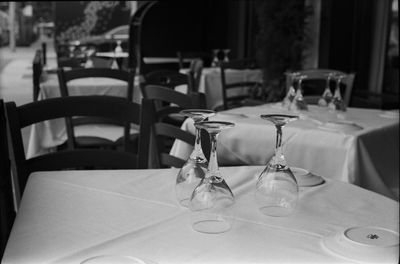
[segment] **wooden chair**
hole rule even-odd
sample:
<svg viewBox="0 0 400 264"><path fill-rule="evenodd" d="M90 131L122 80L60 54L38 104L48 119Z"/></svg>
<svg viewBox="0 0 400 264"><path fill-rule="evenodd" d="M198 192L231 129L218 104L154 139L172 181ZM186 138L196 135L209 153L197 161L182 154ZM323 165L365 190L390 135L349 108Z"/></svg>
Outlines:
<svg viewBox="0 0 400 264"><path fill-rule="evenodd" d="M142 90L143 98L155 100L156 107L157 111L163 112L163 122L169 123L179 127L181 126L185 118L178 114L182 109L189 108L206 108L206 104L205 95L201 93L194 93L186 94L173 90L166 86L156 85L146 84L148 85L141 86Z"/></svg>
<svg viewBox="0 0 400 264"><path fill-rule="evenodd" d="M186 131L183 130L178 127L161 121L163 113L156 110L155 104L154 100L146 99L142 99L143 121L141 125L145 134L151 134L154 143L152 149L156 155L156 160L152 167L159 168L174 167L178 168L182 167L185 161L169 154L170 150L175 139L181 140L193 146L195 141L195 136ZM148 160L152 160L151 155Z"/></svg>
<svg viewBox="0 0 400 264"><path fill-rule="evenodd" d="M45 171L69 169L124 169L147 168L147 156L141 154L142 150L148 148L148 138L144 136L141 140L138 153L134 153L127 151L104 149L77 149L54 152L28 159L26 159L22 138L21 129L33 124L47 120L58 118L77 116L87 116L108 118L124 123L140 125L141 109L140 105L129 101L123 98L108 96L74 96L72 97L61 97L38 101L17 107L14 102L6 103L6 114L8 125L8 134L10 141L10 150L11 164L14 180L16 196L16 200L18 201L23 192L29 176L32 172L39 171ZM124 139L124 150L127 150L128 133L125 130Z"/></svg>
<svg viewBox="0 0 400 264"><path fill-rule="evenodd" d="M326 85L327 75L330 73L344 75L347 76L341 80L344 87L341 87L341 94L346 105L349 106L350 101L352 93L355 76L355 73L345 73L341 71L329 69L304 69L306 70L296 71L301 75L305 75L308 77L303 80L302 85L304 98L308 104L317 104L324 90ZM332 95L335 89L335 85L331 86ZM290 81L288 76L286 81L288 82ZM335 83L333 79L331 79L331 83Z"/></svg>
<svg viewBox="0 0 400 264"><path fill-rule="evenodd" d="M65 71L61 68L57 71L60 90L62 97L68 97L69 95L68 82L77 79L93 77L99 77L117 79L126 82L126 94L125 99L129 101L133 100L134 71L132 70L127 71L105 68L96 68L78 69ZM90 124L106 124L116 126L114 125L120 126L121 125L112 120L108 120L96 118L73 118L67 117L66 122L68 139L67 144L70 149L79 148L89 148L98 147L115 148L120 144L120 140L115 142L105 138L101 137L101 135L91 136L85 136L75 137L73 132L80 126ZM132 137L133 142L137 138L138 134L134 133Z"/></svg>
<svg viewBox="0 0 400 264"><path fill-rule="evenodd" d="M40 50L36 50L34 58L32 63L33 79L33 101L36 101L38 98L39 93L40 89L40 82L43 70L43 62L42 51Z"/></svg>
<svg viewBox="0 0 400 264"><path fill-rule="evenodd" d="M112 65L114 61L114 59L110 58L105 58L93 56L91 59L93 63L93 67L96 68L111 68Z"/></svg>
<svg viewBox="0 0 400 264"><path fill-rule="evenodd" d="M142 88L142 87L150 84L151 85L159 85L167 87L174 89L178 86L185 85L189 85L189 76L180 72L175 70L161 69L162 70L157 70L147 73L144 77L144 83L142 83L141 87L142 93L145 98L146 98L146 90ZM190 90L189 86L187 90Z"/></svg>
<svg viewBox="0 0 400 264"><path fill-rule="evenodd" d="M179 127L163 122L165 116L170 113L171 109L156 110L155 99L142 99L142 125L141 123L142 131L147 135L151 135L152 140L154 146L152 149L156 154L156 165L152 167L161 168L172 167L181 168L186 161L170 154L171 148L175 140L180 140L194 147L195 139L195 135L183 130ZM174 99L175 103L179 103L180 107L179 109L198 108L197 106L203 106L203 104L197 105L194 102L202 101L203 95L190 94L184 98ZM202 147L207 158L209 157L210 149L210 143L207 131L202 131ZM173 91L167 89L166 92L169 93ZM178 110L178 106L174 109ZM150 156L148 160L152 160Z"/></svg>
<svg viewBox="0 0 400 264"><path fill-rule="evenodd" d="M15 218L15 214L13 200L13 196L11 180L10 161L8 150L7 134L6 125L5 110L3 100L0 100L0 259L3 255L3 253Z"/></svg>
<svg viewBox="0 0 400 264"><path fill-rule="evenodd" d="M191 62L188 74L189 76L189 86L188 86L190 91L188 92L198 92L200 84L201 77L203 69L203 61L198 59L196 59Z"/></svg>
<svg viewBox="0 0 400 264"><path fill-rule="evenodd" d="M211 53L198 51L190 52L178 51L177 54L178 59L179 63L179 68L181 69L188 68L193 60L201 60L205 66L206 67L210 67L212 59L212 57Z"/></svg>
<svg viewBox="0 0 400 264"><path fill-rule="evenodd" d="M261 101L259 102L251 99L251 90L259 89L263 86L261 81L251 81L227 82L226 73L227 70L236 70L255 69L258 67L256 61L257 60L247 58L245 59L241 59L233 60L229 62L221 62L220 65L221 78L223 101L223 110L246 105L252 105L265 103ZM247 89L247 91L243 91L243 89Z"/></svg>

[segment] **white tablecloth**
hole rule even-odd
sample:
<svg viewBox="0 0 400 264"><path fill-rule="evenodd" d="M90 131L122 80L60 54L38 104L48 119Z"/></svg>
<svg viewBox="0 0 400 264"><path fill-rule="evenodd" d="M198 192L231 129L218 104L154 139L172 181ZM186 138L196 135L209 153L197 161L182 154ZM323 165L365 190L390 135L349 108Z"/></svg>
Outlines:
<svg viewBox="0 0 400 264"><path fill-rule="evenodd" d="M32 125L26 154L27 158L34 157L49 152L55 147L65 142L67 138L64 119L55 119ZM114 79L97 77L95 78L84 78L73 80L67 83L70 96L89 95L102 95L126 97L127 83L123 81ZM75 130L76 136L91 135L96 135L107 138L114 141L123 135L123 128L117 126L105 125L84 125ZM54 74L49 74L43 83L42 81L38 100L59 97L61 96L57 76ZM141 99L141 93L138 85L134 85L134 96L133 101L139 103Z"/></svg>
<svg viewBox="0 0 400 264"><path fill-rule="evenodd" d="M28 182L5 252L2 263L78 263L88 258L98 255L127 255L149 260L159 264L166 263L356 263L329 252L321 243L323 236L354 226L377 226L390 229L398 232L398 203L385 197L350 184L328 179L325 184L314 187L300 188L298 205L293 215L286 217L268 217L259 212L255 202L254 194L256 177L264 167L259 166L222 168L221 170L236 199L236 221L231 230L221 234L205 234L194 231L190 225L190 211L179 206L175 198L174 187L178 169L148 170L80 171L48 172L39 172L32 174ZM397 263L396 259L390 263Z"/></svg>
<svg viewBox="0 0 400 264"><path fill-rule="evenodd" d="M341 119L337 119L335 114L329 113L326 108L321 108L315 105L309 105L309 111L300 114L301 119L287 124L283 129L283 147L286 160L290 166L300 167L318 175L323 175L329 178L356 184L392 198L398 199L399 193L399 118L385 118L384 111L371 109L349 108L345 115L340 115ZM276 134L276 130L272 123L260 118L260 114L289 113L280 107L280 104L268 104L260 106L238 108L219 113L210 120L221 120L234 122L236 127L225 130L219 135L218 156L219 162L224 165L266 165L274 153ZM334 131L326 130L319 122L324 122L335 119L340 121L344 119L360 125L364 129L352 131ZM193 148L182 142L176 142L170 154L186 159ZM193 123L188 119L183 125L183 129L194 133Z"/></svg>
<svg viewBox="0 0 400 264"><path fill-rule="evenodd" d="M219 68L204 68L201 77L199 85L199 92L205 93L207 104L208 109L214 109L218 106L220 106L223 104L222 93L221 74ZM233 82L256 81L262 81L262 71L258 69L234 70L228 69L225 73L227 83ZM180 71L185 73L189 70L185 69Z"/></svg>

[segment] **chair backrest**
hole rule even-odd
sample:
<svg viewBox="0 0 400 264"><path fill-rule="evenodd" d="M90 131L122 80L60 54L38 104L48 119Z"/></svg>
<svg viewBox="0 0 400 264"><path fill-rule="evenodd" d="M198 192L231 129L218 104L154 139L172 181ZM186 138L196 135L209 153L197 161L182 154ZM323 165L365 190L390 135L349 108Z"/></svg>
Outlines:
<svg viewBox="0 0 400 264"><path fill-rule="evenodd" d="M129 101L133 101L134 70L130 69L127 71L115 69L105 68L97 68L75 69L66 71L60 67L57 71L60 90L62 98L69 96L68 82L77 79L95 77L110 78L126 82L126 94L125 98ZM73 128L79 125L90 124L106 124L119 125L123 126L123 124L120 124L114 120L112 120L101 118L81 118L83 117L73 118L67 117L65 120L68 139L68 144L69 148L73 149L77 147L76 137ZM125 130L126 134L129 130L129 127L125 126Z"/></svg>
<svg viewBox="0 0 400 264"><path fill-rule="evenodd" d="M151 166L157 168L174 167L178 168L182 167L185 161L170 154L170 149L175 139L180 140L188 144L193 146L195 141L195 136L186 131L183 130L178 127L161 121L164 113L156 110L155 100L147 99L142 99L142 119L143 121L141 125L144 133L151 136L153 144L152 149L153 153L156 153L156 163ZM155 160L150 157L149 156L149 160ZM151 155L149 151L147 155Z"/></svg>
<svg viewBox="0 0 400 264"><path fill-rule="evenodd" d="M243 100L250 97L250 89L259 89L262 85L262 81L249 81L227 82L226 73L227 70L237 70L254 69L258 68L256 60L249 58L241 59L234 60L227 62L221 62L220 65L221 80L223 100L223 109L229 109L234 107L241 106ZM246 91L242 91L245 87Z"/></svg>
<svg viewBox="0 0 400 264"><path fill-rule="evenodd" d="M58 68L62 68L65 67L75 69L80 69L85 68L81 65L87 60L84 58L66 57L60 57L58 58L57 59L57 64Z"/></svg>
<svg viewBox="0 0 400 264"><path fill-rule="evenodd" d="M6 114L8 125L8 135L10 139L10 153L12 169L14 180L17 184L16 192L17 202L24 189L30 172L68 169L72 168L77 169L88 168L119 169L147 168L147 161L145 156L141 155L141 149L148 148L146 138L139 139L139 149L138 153L133 153L128 151L97 149L83 149L59 151L27 159L25 155L21 132L23 128L36 123L51 119L78 116L83 116L102 117L117 120L122 123L126 123L140 125L141 109L140 105L129 101L123 98L108 96L73 96L69 97L62 97L47 99L27 104L17 107L14 102L6 103ZM128 139L125 135L124 142L127 145Z"/></svg>
<svg viewBox="0 0 400 264"><path fill-rule="evenodd" d="M43 62L42 51L40 50L36 50L34 58L32 64L33 78L33 101L36 101L38 98L39 93L40 89L40 80L42 75L43 69Z"/></svg>
<svg viewBox="0 0 400 264"><path fill-rule="evenodd" d="M0 100L0 258L2 257L8 238L10 232L15 218L15 214L13 202L12 187L11 181L10 162L8 151L7 133L6 126L5 110L3 100Z"/></svg>
<svg viewBox="0 0 400 264"><path fill-rule="evenodd" d="M96 68L111 68L112 65L114 61L112 58L105 58L93 56L91 59L93 63L93 67Z"/></svg>
<svg viewBox="0 0 400 264"><path fill-rule="evenodd" d="M200 84L201 77L203 69L203 61L199 59L198 59L191 61L191 62L188 74L189 76L189 92L198 92Z"/></svg>
<svg viewBox="0 0 400 264"><path fill-rule="evenodd" d="M170 114L177 113L184 109L191 108L206 108L206 101L204 93L196 93L184 94L180 92L172 90L168 87L159 85L152 85L148 84L143 87L143 94L145 99L155 100L156 108L158 115L163 118ZM164 104L160 104L161 101Z"/></svg>
<svg viewBox="0 0 400 264"><path fill-rule="evenodd" d="M147 73L144 77L144 82L142 86L149 85L147 84L155 85L159 85L167 87L174 89L178 86L183 85L189 85L189 77L187 74L179 73L181 72L175 70L161 69L162 70L157 70ZM147 96L143 93L143 88L142 91L143 96Z"/></svg>
<svg viewBox="0 0 400 264"><path fill-rule="evenodd" d="M344 87L344 93L342 87L341 88L342 96L346 106L349 106L350 101L355 77L355 73L345 73L341 71L337 70L329 69L304 69L306 70L296 71L302 75L308 76L303 81L304 98L308 104L317 104L319 99L321 96L326 84L327 77L329 73L340 75L346 75L342 80L342 84L346 87ZM319 86L316 82L314 85L310 83L314 81L320 81ZM287 77L287 83L291 82L288 75ZM307 89L311 90L315 90L315 91L308 93ZM314 94L316 90L318 94ZM332 89L332 94L335 88ZM335 80L331 79L331 81L332 82ZM318 85L320 89L317 88Z"/></svg>
<svg viewBox="0 0 400 264"><path fill-rule="evenodd" d="M198 51L188 52L182 51L178 51L177 54L178 59L179 63L179 69L188 68L193 60L202 60L204 66L206 67L210 67L212 59L212 57L211 53L207 52Z"/></svg>

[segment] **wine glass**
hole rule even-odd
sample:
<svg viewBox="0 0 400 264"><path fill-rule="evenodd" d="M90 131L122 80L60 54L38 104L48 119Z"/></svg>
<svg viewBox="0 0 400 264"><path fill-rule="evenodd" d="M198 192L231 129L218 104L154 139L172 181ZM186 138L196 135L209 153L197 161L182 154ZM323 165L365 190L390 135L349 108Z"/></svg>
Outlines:
<svg viewBox="0 0 400 264"><path fill-rule="evenodd" d="M116 55L117 54L122 53L123 51L121 44L122 42L121 40L117 40L117 44L114 51Z"/></svg>
<svg viewBox="0 0 400 264"><path fill-rule="evenodd" d="M347 76L343 74L340 74L335 76L336 82L336 86L333 97L332 101L330 102L328 106L331 110L336 111L341 111L345 112L346 111L346 107L345 103L342 98L341 94L340 89L341 80Z"/></svg>
<svg viewBox="0 0 400 264"><path fill-rule="evenodd" d="M297 112L301 110L308 110L308 106L305 100L304 99L302 92L302 83L303 79L305 79L308 77L305 75L300 75L296 78L298 78L298 87L296 91L296 94L291 104L290 105L289 110L291 110L295 112Z"/></svg>
<svg viewBox="0 0 400 264"><path fill-rule="evenodd" d="M294 87L294 82L297 76L301 74L297 72L286 72L285 75L287 76L286 80L288 81L287 84L287 93L285 97L282 102L282 106L288 109L289 109L290 105L292 102L296 94L296 91Z"/></svg>
<svg viewBox="0 0 400 264"><path fill-rule="evenodd" d="M220 132L224 129L234 127L234 123L219 121L203 121L203 122L194 123L197 128L204 129L209 133L211 144L211 150L209 163L205 177L193 191L190 202L190 208L192 212L192 226L194 230L204 233L220 233L228 231L232 227L234 220L234 215L233 206L235 202L234 197L232 192L219 171L217 159L217 138Z"/></svg>
<svg viewBox="0 0 400 264"><path fill-rule="evenodd" d="M219 63L218 53L221 51L218 49L214 49L212 50L213 52L213 58L212 62L211 67L218 67Z"/></svg>
<svg viewBox="0 0 400 264"><path fill-rule="evenodd" d="M192 152L187 160L180 170L177 176L175 188L177 199L180 205L184 207L188 207L189 202L194 189L200 182L204 177L208 166L208 162L203 152L201 145L201 130L196 127L196 136L194 148ZM180 111L180 114L190 118L196 123L203 121L212 116L215 115L215 111L211 110L201 109L188 109Z"/></svg>
<svg viewBox="0 0 400 264"><path fill-rule="evenodd" d="M224 57L223 61L225 62L229 62L229 58L228 55L231 50L229 49L223 49Z"/></svg>
<svg viewBox="0 0 400 264"><path fill-rule="evenodd" d="M290 115L277 114L275 115L261 115L260 117L273 123L277 130L275 154L260 175L257 182L255 196L259 209L263 214L271 216L286 216L292 213L296 206L298 198L298 187L296 179L290 169L287 165L282 150L282 128L289 122L298 119L298 116Z"/></svg>
<svg viewBox="0 0 400 264"><path fill-rule="evenodd" d="M334 75L335 74L331 72L326 75L327 77L325 89L321 97L318 101L318 105L324 107L328 106L330 102L331 102L333 97L330 87L330 83L331 79Z"/></svg>

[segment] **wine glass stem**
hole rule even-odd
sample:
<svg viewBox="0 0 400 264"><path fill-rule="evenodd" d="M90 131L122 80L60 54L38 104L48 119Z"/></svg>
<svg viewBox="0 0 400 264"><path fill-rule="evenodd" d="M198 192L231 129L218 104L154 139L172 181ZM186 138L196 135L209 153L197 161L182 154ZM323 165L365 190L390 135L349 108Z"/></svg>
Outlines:
<svg viewBox="0 0 400 264"><path fill-rule="evenodd" d="M277 132L276 141L275 158L275 164L284 164L284 159L282 149L282 126L278 125L276 127Z"/></svg>
<svg viewBox="0 0 400 264"><path fill-rule="evenodd" d="M211 176L214 176L219 173L219 170L217 158L217 139L218 133L210 133L211 149L209 161L209 165L208 169L210 173L207 175Z"/></svg>
<svg viewBox="0 0 400 264"><path fill-rule="evenodd" d="M195 159L200 156L202 152L201 143L201 130L197 128L196 129L196 136L195 141L194 150L191 155L190 157L191 159Z"/></svg>

